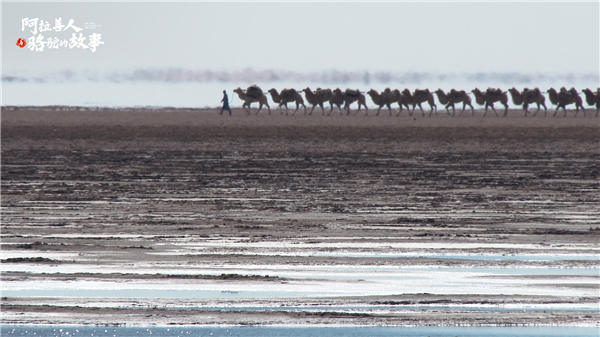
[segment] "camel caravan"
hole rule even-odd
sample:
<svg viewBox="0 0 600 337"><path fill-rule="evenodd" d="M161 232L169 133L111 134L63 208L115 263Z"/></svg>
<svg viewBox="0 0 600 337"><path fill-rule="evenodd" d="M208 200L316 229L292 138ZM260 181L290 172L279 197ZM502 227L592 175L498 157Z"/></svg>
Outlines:
<svg viewBox="0 0 600 337"><path fill-rule="evenodd" d="M300 90L286 88L279 91L274 88L268 89L272 101L277 104L281 114L289 112L288 103L295 103L296 107L294 114L302 107L305 115L312 115L316 108L320 108L322 115L331 115L335 108L342 114L350 115L352 105L356 104L356 115L363 107L367 116L369 112L366 102L366 96L369 96L372 102L377 108L376 116L380 114L382 108L387 108L391 117L394 113L396 104L398 109L396 116L400 116L404 109L408 110L408 115L412 117L417 107L424 118L425 112L422 104L427 103L429 107L429 116L437 112L434 94L449 116L456 116L456 104L462 104L462 110L458 116L462 116L468 106L471 111L471 116L476 115L471 96L478 105L484 107L484 118L490 108L496 116L500 117L495 106L496 102L505 108L502 116L506 117L509 109L509 94L514 105L521 106L524 112L524 117L528 116L530 106L535 104L538 109L532 114L534 118L543 106L545 118L547 115L546 97L539 88L530 89L525 88L521 91L513 87L506 91L496 88L489 88L484 91L476 88L469 92L453 89L445 93L441 88L432 93L429 89L401 90L387 88L380 92L374 89L364 92L357 89L328 89L307 87ZM567 106L575 104L575 116L582 110L585 118L584 100L575 88L567 89L563 87L558 91L553 88L546 90L550 103L556 106L554 118L561 107L567 117ZM251 104L255 102L259 104L257 115L265 105L270 115L271 111L267 97L261 88L256 85L252 85L246 89L238 88L233 90L243 102L242 107L249 115L251 110ZM600 112L600 87L594 91L588 88L582 91L585 96L585 103L591 107L595 107L597 118ZM311 106L309 111L304 101Z"/></svg>

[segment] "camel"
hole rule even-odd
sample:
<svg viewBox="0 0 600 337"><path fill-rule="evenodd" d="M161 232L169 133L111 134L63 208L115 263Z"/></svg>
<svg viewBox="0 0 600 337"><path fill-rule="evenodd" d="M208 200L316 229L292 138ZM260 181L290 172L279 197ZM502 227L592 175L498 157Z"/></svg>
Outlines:
<svg viewBox="0 0 600 337"><path fill-rule="evenodd" d="M511 95L512 100L514 105L522 105L523 103L523 98L520 91L519 91L514 87L508 90Z"/></svg>
<svg viewBox="0 0 600 337"><path fill-rule="evenodd" d="M401 93L404 101L408 104L413 104L414 99L413 101L412 93L408 89L404 89ZM413 116L414 110L414 104L413 106L413 110L412 111L409 107L408 109L409 113L409 116Z"/></svg>
<svg viewBox="0 0 600 337"><path fill-rule="evenodd" d="M535 103L537 105L537 109L533 116L535 117L540 110L540 105L544 107L545 112L544 116L546 117L547 112L547 108L545 104L545 98L541 91L537 88L532 90L525 88L522 93L524 109L526 115L528 112L528 108L529 104Z"/></svg>
<svg viewBox="0 0 600 337"><path fill-rule="evenodd" d="M281 97L277 90L278 89L272 88L267 91L271 94L272 101L275 103L279 104L280 111L281 109L282 110L280 102L281 102ZM281 111L281 112L282 114L283 112Z"/></svg>
<svg viewBox="0 0 600 337"><path fill-rule="evenodd" d="M545 98L541 92L538 88L531 90L527 88L524 89L523 92L520 92L514 87L508 90L510 92L514 105L522 105L525 112L525 118L528 113L528 105L532 103L537 103L537 110L533 116L536 116L540 109L540 105L544 107L546 113L547 112L547 108L545 104Z"/></svg>
<svg viewBox="0 0 600 337"><path fill-rule="evenodd" d="M453 114L455 111L454 104L463 102L463 106L460 114L459 115L460 117L465 110L467 105L471 108L472 112L472 115L474 115L474 107L473 107L471 98L464 90L460 90L450 89L452 90L448 93L448 97L450 101L451 105L453 109Z"/></svg>
<svg viewBox="0 0 600 337"><path fill-rule="evenodd" d="M330 102L330 106L331 108L329 114L330 115L333 110L333 105L336 105L341 115L342 113L341 105L344 104L344 95L342 91L338 88L337 88L332 91L332 95L329 101Z"/></svg>
<svg viewBox="0 0 600 337"><path fill-rule="evenodd" d="M438 100L440 103L445 105L449 103L449 100L447 96L442 89L437 89L434 93L438 96ZM448 109L448 107L445 108Z"/></svg>
<svg viewBox="0 0 600 337"><path fill-rule="evenodd" d="M566 90L563 86L558 93L554 88L547 89L551 103L557 106L553 117L556 117L558 110L562 107L564 112L564 116L567 116L566 106L572 104L576 104L576 111L575 116L577 116L580 107L583 111L585 117L585 110L583 107L581 98L575 89Z"/></svg>
<svg viewBox="0 0 600 337"><path fill-rule="evenodd" d="M597 118L600 112L600 88L597 89L596 93L594 93L591 89L587 88L583 90L583 91L586 97L586 103L590 106L591 106L595 105L596 109L596 116Z"/></svg>
<svg viewBox="0 0 600 337"><path fill-rule="evenodd" d="M301 104L304 108L304 113L306 113L306 105L304 105L304 100L300 94L297 90L292 88L293 89L283 89L279 95L280 99L279 105L280 109L282 105L285 106L286 112L288 109L287 104L292 102L296 103L296 110L293 111L295 115L299 108Z"/></svg>
<svg viewBox="0 0 600 337"><path fill-rule="evenodd" d="M357 89L355 90L350 89L346 89L343 94L344 94L344 109L347 111L347 115L351 114L350 113L350 105L355 102L359 103L358 104L358 107L357 114L360 110L361 105L365 106L366 114L368 114L368 109L366 105L366 100L364 94L360 92L361 91Z"/></svg>
<svg viewBox="0 0 600 337"><path fill-rule="evenodd" d="M375 90L374 89L370 89L367 93L371 98L372 101L377 105L378 105L378 109L376 115L378 116L382 107L386 105L390 113L390 117L392 114L392 110L391 105L394 101L392 100L391 91L389 88L385 88L387 89L380 94Z"/></svg>
<svg viewBox="0 0 600 337"><path fill-rule="evenodd" d="M262 90L257 85L253 85L249 87L245 91L239 87L233 91L239 96L239 98L244 102L242 106L246 111L249 116L250 112L249 109L251 109L251 103L255 102L259 102L259 108L256 113L257 115L265 104L266 105L270 114L271 114L271 110L268 104L267 99Z"/></svg>
<svg viewBox="0 0 600 337"><path fill-rule="evenodd" d="M317 88L314 93L308 86L307 88L303 89L307 100L312 106L311 110L309 114L310 116L314 110L316 106L320 106L322 110L322 114L325 114L323 103L329 101L333 94L331 89L325 89Z"/></svg>
<svg viewBox="0 0 600 337"><path fill-rule="evenodd" d="M504 117L508 116L507 115L508 109L508 99L507 94L500 89L496 89L488 88L485 92L481 92L477 87L471 91L475 96L477 104L481 105L485 105L485 109L484 118L486 115L489 107L491 107L497 117L498 115L493 104L498 101L504 105L505 109L504 113Z"/></svg>
<svg viewBox="0 0 600 337"><path fill-rule="evenodd" d="M449 114L449 107L452 107L453 110L452 115L453 117L455 114L455 103L463 103L463 107L461 112L459 116L463 114L468 104L471 108L473 116L474 114L474 109L471 103L471 99L468 95L464 90L456 91L458 90L452 89L447 95L440 89L435 91L441 104L445 104L445 108Z"/></svg>
<svg viewBox="0 0 600 337"><path fill-rule="evenodd" d="M388 100L389 100L390 104L397 103L399 107L399 111L397 115L399 117L400 113L403 109L403 104L405 105L407 109L409 109L408 105L401 92L397 89L391 90L390 88L386 88L381 94L387 96ZM390 116L392 115L392 111L390 111Z"/></svg>
<svg viewBox="0 0 600 337"><path fill-rule="evenodd" d="M430 111L429 116L431 117L433 111L437 109L436 105L435 105L433 96L431 92L427 89L422 90L417 88L411 95L410 90L406 89L402 92L406 99L409 100L413 107L412 109L411 116L418 105L424 117L425 114L421 104L426 101L430 106Z"/></svg>
<svg viewBox="0 0 600 337"><path fill-rule="evenodd" d="M409 105L412 101L411 96L409 91L409 97L406 96L401 92L397 89L394 89L391 93L393 101L397 103L399 106L399 111L397 115L398 117L403 110L403 105L410 113L410 109Z"/></svg>

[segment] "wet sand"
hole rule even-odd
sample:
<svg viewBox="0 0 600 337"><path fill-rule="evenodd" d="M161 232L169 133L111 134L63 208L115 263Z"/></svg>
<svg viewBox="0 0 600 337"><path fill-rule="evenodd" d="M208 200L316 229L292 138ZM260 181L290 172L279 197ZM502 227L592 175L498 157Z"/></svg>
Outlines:
<svg viewBox="0 0 600 337"><path fill-rule="evenodd" d="M216 115L215 110L173 109L98 109L55 107L4 107L2 111L2 324L107 324L130 325L258 324L441 325L600 325L599 303L600 173L600 118L589 117L523 117L523 112L510 110L506 119L476 111L476 116L449 117L443 112L430 117L388 116L388 112L340 116L338 111L327 117L316 111L311 115L250 114L236 109L233 117Z"/></svg>

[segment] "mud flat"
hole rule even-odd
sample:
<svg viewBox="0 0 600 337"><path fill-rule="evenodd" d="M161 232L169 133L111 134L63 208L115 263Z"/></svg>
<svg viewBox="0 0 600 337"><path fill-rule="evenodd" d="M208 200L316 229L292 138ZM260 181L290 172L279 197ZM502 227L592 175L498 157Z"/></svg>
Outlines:
<svg viewBox="0 0 600 337"><path fill-rule="evenodd" d="M4 107L2 111L2 158L1 305L3 325L151 325L450 326L538 326L599 327L600 254L600 119L592 117L523 117L522 111L510 111L507 118L477 115L450 118L443 113L432 117L373 115L311 115L250 114L234 109L234 117L217 115L214 110L130 108Z"/></svg>

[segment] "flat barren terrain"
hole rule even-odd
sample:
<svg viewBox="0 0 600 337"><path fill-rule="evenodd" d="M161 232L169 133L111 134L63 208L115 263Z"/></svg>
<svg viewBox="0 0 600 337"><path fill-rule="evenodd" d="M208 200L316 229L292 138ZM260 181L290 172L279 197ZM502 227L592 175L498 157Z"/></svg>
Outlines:
<svg viewBox="0 0 600 337"><path fill-rule="evenodd" d="M312 114L281 115L279 111L247 115L242 109L221 117L216 110L46 107L3 107L1 116L2 270L1 324L236 325L445 325L600 325L599 301L600 261L600 118L580 115L523 117L523 111L510 110L508 117L496 117L493 112L451 118L442 111L430 117L376 113L324 116L317 110Z"/></svg>

